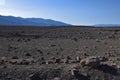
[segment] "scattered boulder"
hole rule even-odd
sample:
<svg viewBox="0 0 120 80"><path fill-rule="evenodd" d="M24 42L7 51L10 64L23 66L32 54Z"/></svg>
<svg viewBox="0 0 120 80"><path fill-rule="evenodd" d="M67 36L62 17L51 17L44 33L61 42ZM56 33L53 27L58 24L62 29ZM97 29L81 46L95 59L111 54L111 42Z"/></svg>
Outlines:
<svg viewBox="0 0 120 80"><path fill-rule="evenodd" d="M83 75L80 71L79 69L75 68L71 70L71 74L73 77L73 79L77 80L75 79L80 80L90 80L87 74L85 74Z"/></svg>
<svg viewBox="0 0 120 80"><path fill-rule="evenodd" d="M5 64L7 62L7 58L5 57L1 57L0 62L0 64Z"/></svg>
<svg viewBox="0 0 120 80"><path fill-rule="evenodd" d="M109 63L111 64L106 64L112 67L113 68L118 68L118 65L115 63Z"/></svg>
<svg viewBox="0 0 120 80"><path fill-rule="evenodd" d="M98 34L102 34L102 32L98 32Z"/></svg>
<svg viewBox="0 0 120 80"><path fill-rule="evenodd" d="M52 61L53 60L57 59L55 57L51 57Z"/></svg>
<svg viewBox="0 0 120 80"><path fill-rule="evenodd" d="M106 61L110 60L106 57L98 56L99 60L103 62Z"/></svg>
<svg viewBox="0 0 120 80"><path fill-rule="evenodd" d="M96 42L100 42L100 40L99 39L95 39Z"/></svg>
<svg viewBox="0 0 120 80"><path fill-rule="evenodd" d="M28 63L29 61L29 65L30 64L37 62L32 58L27 58L29 59L25 59Z"/></svg>
<svg viewBox="0 0 120 80"><path fill-rule="evenodd" d="M63 61L65 62L63 63L69 64L71 62L67 59Z"/></svg>
<svg viewBox="0 0 120 80"><path fill-rule="evenodd" d="M8 62L15 65L29 65L35 62L36 61L32 58L28 58L30 59L13 59Z"/></svg>
<svg viewBox="0 0 120 80"><path fill-rule="evenodd" d="M76 63L76 61L75 60L71 60L70 63Z"/></svg>
<svg viewBox="0 0 120 80"><path fill-rule="evenodd" d="M25 60L27 59L20 59L17 61L17 65L29 65L31 63Z"/></svg>
<svg viewBox="0 0 120 80"><path fill-rule="evenodd" d="M43 57L41 57L39 63L42 64L48 64L45 60L45 58Z"/></svg>
<svg viewBox="0 0 120 80"><path fill-rule="evenodd" d="M67 56L67 58L63 60L63 63L69 64L70 62L71 64L72 58L69 56Z"/></svg>
<svg viewBox="0 0 120 80"><path fill-rule="evenodd" d="M117 68L120 69L120 66L118 64Z"/></svg>
<svg viewBox="0 0 120 80"><path fill-rule="evenodd" d="M68 64L77 63L77 61L76 60L72 60L71 58L71 60L67 59L64 59L63 63Z"/></svg>
<svg viewBox="0 0 120 80"><path fill-rule="evenodd" d="M117 61L120 61L120 58L116 58Z"/></svg>
<svg viewBox="0 0 120 80"><path fill-rule="evenodd" d="M23 41L21 39L17 39L17 42Z"/></svg>
<svg viewBox="0 0 120 80"><path fill-rule="evenodd" d="M76 42L79 40L75 37L76 38L71 39L74 40Z"/></svg>
<svg viewBox="0 0 120 80"><path fill-rule="evenodd" d="M18 60L13 59L9 61L10 64L14 64L13 65L18 63Z"/></svg>
<svg viewBox="0 0 120 80"><path fill-rule="evenodd" d="M44 61L42 61L41 64L48 64Z"/></svg>
<svg viewBox="0 0 120 80"><path fill-rule="evenodd" d="M54 80L62 80L58 77L53 78L55 79L51 79Z"/></svg>
<svg viewBox="0 0 120 80"><path fill-rule="evenodd" d="M72 69L71 71L71 75L74 76L79 75L79 70L77 69Z"/></svg>
<svg viewBox="0 0 120 80"><path fill-rule="evenodd" d="M86 56L90 56L86 53L82 54L86 57Z"/></svg>
<svg viewBox="0 0 120 80"><path fill-rule="evenodd" d="M51 47L55 47L57 45L53 44L51 45L49 46Z"/></svg>
<svg viewBox="0 0 120 80"><path fill-rule="evenodd" d="M40 78L39 73L35 73L30 75L29 76L30 80L42 80L42 78Z"/></svg>
<svg viewBox="0 0 120 80"><path fill-rule="evenodd" d="M44 53L39 49L37 49L37 53L38 51L41 55L42 54Z"/></svg>
<svg viewBox="0 0 120 80"><path fill-rule="evenodd" d="M94 56L90 57L89 57L81 60L80 63L82 66L88 66L93 68L97 68L101 65L101 61L98 57Z"/></svg>
<svg viewBox="0 0 120 80"><path fill-rule="evenodd" d="M47 64L52 64L56 63L52 60L51 60L46 63Z"/></svg>

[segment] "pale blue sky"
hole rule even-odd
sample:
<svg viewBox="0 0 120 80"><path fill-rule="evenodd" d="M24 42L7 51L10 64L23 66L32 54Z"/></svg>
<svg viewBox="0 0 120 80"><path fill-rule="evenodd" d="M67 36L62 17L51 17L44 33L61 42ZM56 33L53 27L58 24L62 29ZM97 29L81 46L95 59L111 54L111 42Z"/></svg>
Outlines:
<svg viewBox="0 0 120 80"><path fill-rule="evenodd" d="M50 19L56 20L72 24L81 25L86 25L103 24L120 24L120 0L5 0L0 0L0 14L3 15L9 15L25 17L36 17ZM4 3L3 1L4 1L6 2Z"/></svg>

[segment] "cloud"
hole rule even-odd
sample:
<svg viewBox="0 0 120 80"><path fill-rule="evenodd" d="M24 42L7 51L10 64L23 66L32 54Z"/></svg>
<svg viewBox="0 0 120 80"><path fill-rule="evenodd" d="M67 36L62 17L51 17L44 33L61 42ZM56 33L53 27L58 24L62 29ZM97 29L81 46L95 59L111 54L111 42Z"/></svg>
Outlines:
<svg viewBox="0 0 120 80"><path fill-rule="evenodd" d="M5 0L0 0L0 5L5 5Z"/></svg>

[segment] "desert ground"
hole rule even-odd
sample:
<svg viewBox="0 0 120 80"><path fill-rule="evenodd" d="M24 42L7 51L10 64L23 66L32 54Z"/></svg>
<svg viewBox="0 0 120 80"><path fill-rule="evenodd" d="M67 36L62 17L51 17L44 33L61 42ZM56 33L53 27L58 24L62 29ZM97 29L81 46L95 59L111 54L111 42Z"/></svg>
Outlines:
<svg viewBox="0 0 120 80"><path fill-rule="evenodd" d="M0 80L120 80L120 28L105 28L85 27L52 27L54 28L46 27L7 27L1 26L0 29Z"/></svg>

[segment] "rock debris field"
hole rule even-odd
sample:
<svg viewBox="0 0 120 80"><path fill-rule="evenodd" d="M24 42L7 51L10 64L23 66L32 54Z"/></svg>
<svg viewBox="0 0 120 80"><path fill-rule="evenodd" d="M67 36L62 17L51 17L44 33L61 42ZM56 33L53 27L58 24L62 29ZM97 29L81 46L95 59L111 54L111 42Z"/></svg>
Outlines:
<svg viewBox="0 0 120 80"><path fill-rule="evenodd" d="M55 27L51 28L43 27L7 27L1 26L0 29L0 80L120 80L120 28L104 28L84 27Z"/></svg>

